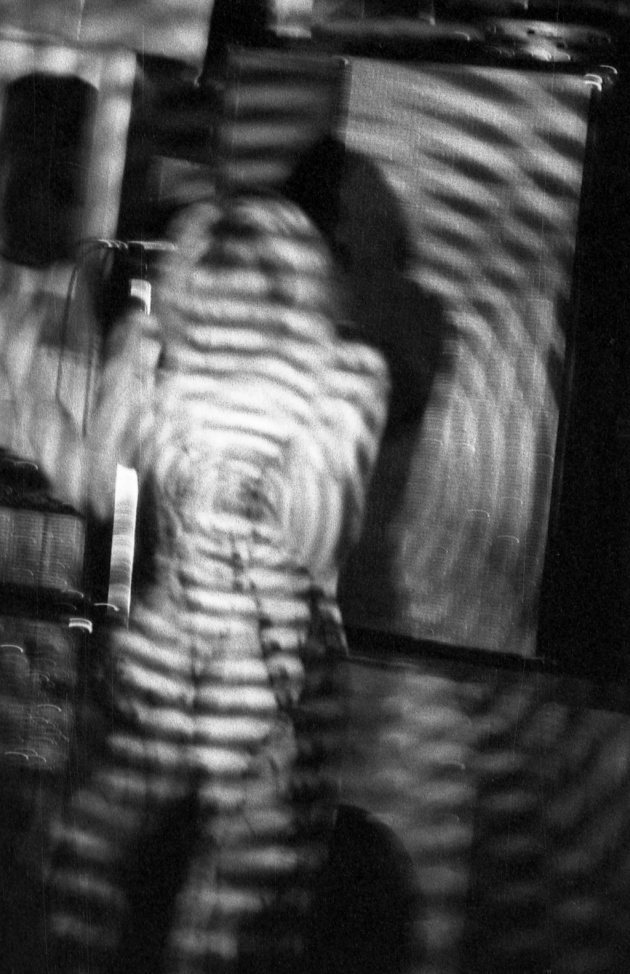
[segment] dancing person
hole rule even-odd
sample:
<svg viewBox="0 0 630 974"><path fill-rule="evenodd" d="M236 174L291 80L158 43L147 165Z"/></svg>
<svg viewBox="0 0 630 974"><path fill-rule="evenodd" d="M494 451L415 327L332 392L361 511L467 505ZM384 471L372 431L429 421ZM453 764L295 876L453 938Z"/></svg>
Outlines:
<svg viewBox="0 0 630 974"><path fill-rule="evenodd" d="M140 536L129 627L113 624L98 637L103 644L100 691L107 732L83 779L69 792L67 808L57 824L49 883L49 930L58 974L125 971L125 957L143 935L133 918L151 909L152 891L138 882L139 862L169 860L169 847L178 849L161 932L163 970L173 974L227 971L301 972L309 906L334 819L337 758L343 743L344 703L339 671L346 645L335 593L339 568L359 534L366 493L386 415L388 371L380 354L366 344L348 312L336 271L321 237L300 209L278 196L252 196L202 199L186 207L172 225L173 252L164 255L154 291L154 320L162 350L154 387L148 383L144 406L126 401L108 375L93 429L92 507L106 514L105 486L117 461L137 468L140 485ZM178 815L191 824L189 844L178 844Z"/></svg>

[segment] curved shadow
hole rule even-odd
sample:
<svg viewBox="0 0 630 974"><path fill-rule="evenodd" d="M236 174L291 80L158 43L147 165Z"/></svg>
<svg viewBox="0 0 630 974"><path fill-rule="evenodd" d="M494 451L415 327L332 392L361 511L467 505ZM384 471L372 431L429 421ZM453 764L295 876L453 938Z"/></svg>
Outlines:
<svg viewBox="0 0 630 974"><path fill-rule="evenodd" d="M346 148L339 140L329 137L321 141L301 159L283 191L307 212L329 243L347 289L349 304L348 313L364 340L378 348L388 361L391 379L389 414L379 459L373 475L360 548L349 554L340 582L339 596L343 613L350 619L362 605L365 573L374 569L379 575L378 605L371 605L374 614L391 618L397 617L397 589L391 571L395 551L387 530L402 502L413 456L406 444L414 444L437 373L449 371L449 326L441 299L423 290L410 274L415 256L412 232L407 222L404 206L370 157Z"/></svg>
<svg viewBox="0 0 630 974"><path fill-rule="evenodd" d="M310 943L310 974L364 974L373 970L383 974L398 974L407 969L412 950L414 924L422 911L413 861L394 831L369 813L353 805L343 804L339 809L328 862L323 875L315 906Z"/></svg>
<svg viewBox="0 0 630 974"><path fill-rule="evenodd" d="M413 931L420 909L420 898L412 860L394 831L369 813L356 806L344 804L339 807L336 823L330 842L328 861L320 876L305 936L305 951L299 971L295 970L295 960L274 956L270 959L261 953L248 953L239 958L238 974L377 974L399 974L408 969L412 951ZM241 928L241 936L252 943L272 940L282 920L276 907L272 907Z"/></svg>

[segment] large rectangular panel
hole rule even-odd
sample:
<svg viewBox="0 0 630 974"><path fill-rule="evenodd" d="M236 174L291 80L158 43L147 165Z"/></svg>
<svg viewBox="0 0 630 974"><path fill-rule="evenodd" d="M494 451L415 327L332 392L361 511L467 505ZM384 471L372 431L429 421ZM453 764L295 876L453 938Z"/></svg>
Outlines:
<svg viewBox="0 0 630 974"><path fill-rule="evenodd" d="M457 65L402 65L358 58L352 60L345 142L348 152L341 186L339 239L355 285L360 320L371 336L389 352L394 381L392 415L376 476L363 539L348 566L341 589L347 622L436 642L533 656L534 652L566 357L566 341L591 89L580 76Z"/></svg>

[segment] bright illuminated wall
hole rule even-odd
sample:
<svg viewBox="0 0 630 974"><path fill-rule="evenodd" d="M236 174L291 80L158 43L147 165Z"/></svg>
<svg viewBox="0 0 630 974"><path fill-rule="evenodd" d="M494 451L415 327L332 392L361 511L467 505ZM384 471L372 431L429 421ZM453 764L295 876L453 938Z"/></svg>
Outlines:
<svg viewBox="0 0 630 974"><path fill-rule="evenodd" d="M340 245L354 279L361 317L367 329L390 349L395 383L392 420L383 448L362 543L351 560L341 585L347 622L450 644L531 655L534 651L565 361L565 345L591 89L581 76L457 66L407 66L356 58L351 65L345 144L350 152L341 191Z"/></svg>
<svg viewBox="0 0 630 974"><path fill-rule="evenodd" d="M0 0L0 31L19 31L56 37L66 42L84 46L99 45L123 46L147 54L155 54L201 65L206 50L209 23L214 0L85 0L69 3L65 0Z"/></svg>
<svg viewBox="0 0 630 974"><path fill-rule="evenodd" d="M36 460L50 479L53 495L77 506L82 499L83 483L81 429L93 392L94 359L97 348L97 325L84 273L78 278L71 307L65 305L72 278L73 252L80 239L113 236L116 231L133 86L136 73L136 56L126 49L90 49L25 40L0 39L0 131L2 135L1 171L40 171L41 182L32 194L43 208L46 204L49 170L27 156L24 164L18 151L12 156L6 150L5 113L8 86L37 72L46 78L86 82L96 91L93 109L84 119L74 166L65 165L69 180L78 182L80 203L69 222L67 254L48 247L49 226L44 220L38 228L37 210L27 226L43 239L34 242L35 266L27 265L28 255L16 254L10 238L0 229L0 373L3 382L0 397L0 446L20 456ZM39 147L35 139L25 144L31 156L56 150L44 137ZM29 123L45 110L45 102L25 113L24 130L29 133ZM58 203L60 225L65 223L63 195ZM28 179L18 183L29 200ZM0 193L0 212L8 202ZM55 131L53 126L44 132L49 138ZM11 199L12 212L20 209Z"/></svg>

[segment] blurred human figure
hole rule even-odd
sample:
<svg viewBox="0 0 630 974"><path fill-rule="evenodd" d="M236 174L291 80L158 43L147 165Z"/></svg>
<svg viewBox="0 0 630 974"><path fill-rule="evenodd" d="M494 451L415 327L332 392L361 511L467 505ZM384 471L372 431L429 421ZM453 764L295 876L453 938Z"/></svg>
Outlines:
<svg viewBox="0 0 630 974"><path fill-rule="evenodd" d="M336 756L343 741L343 699L336 671L345 643L335 594L339 567L359 533L366 491L385 419L389 375L381 355L362 341L341 300L335 271L319 233L297 207L277 196L202 200L184 209L171 230L177 250L164 257L155 292L154 341L163 348L154 389L145 388L144 405L124 400L107 372L93 432L92 506L107 516L107 482L117 461L137 467L141 488L139 553L129 629L113 626L103 634L103 677L100 692L109 727L84 782L70 793L67 812L57 829L50 881L49 922L58 974L123 970L129 945L139 940L130 918L151 907L151 892L133 880L139 862L168 858L164 823L177 835L178 809L185 809L192 833L171 902L164 907L163 970L173 974L207 971L300 971L304 924L334 818Z"/></svg>

